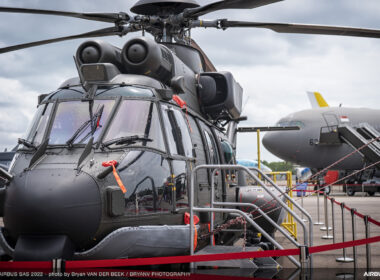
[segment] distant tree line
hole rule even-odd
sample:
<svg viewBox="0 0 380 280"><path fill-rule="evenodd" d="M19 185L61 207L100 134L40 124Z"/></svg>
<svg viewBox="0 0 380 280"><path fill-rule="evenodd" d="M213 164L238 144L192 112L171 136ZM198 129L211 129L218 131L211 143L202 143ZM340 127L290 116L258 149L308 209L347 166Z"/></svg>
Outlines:
<svg viewBox="0 0 380 280"><path fill-rule="evenodd" d="M290 162L281 161L279 162L269 162L264 160L264 161L261 162L267 166L273 170L271 171L290 171L293 173L295 172L294 168L296 168L293 166L295 165Z"/></svg>

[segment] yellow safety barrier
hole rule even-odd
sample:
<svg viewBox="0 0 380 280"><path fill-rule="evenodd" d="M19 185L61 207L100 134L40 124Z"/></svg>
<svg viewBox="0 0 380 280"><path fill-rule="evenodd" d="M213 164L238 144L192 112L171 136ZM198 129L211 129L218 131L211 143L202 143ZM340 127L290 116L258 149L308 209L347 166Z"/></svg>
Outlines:
<svg viewBox="0 0 380 280"><path fill-rule="evenodd" d="M296 241L297 239L297 224L294 220L293 216L289 213L288 213L285 220L281 225L292 235ZM277 182L277 175L286 175L287 185L287 191L289 196L293 198L292 183L292 172L288 171L285 172L269 172L266 174L273 176L273 180L276 184ZM293 204L288 200L287 199L287 204L290 209L293 210Z"/></svg>

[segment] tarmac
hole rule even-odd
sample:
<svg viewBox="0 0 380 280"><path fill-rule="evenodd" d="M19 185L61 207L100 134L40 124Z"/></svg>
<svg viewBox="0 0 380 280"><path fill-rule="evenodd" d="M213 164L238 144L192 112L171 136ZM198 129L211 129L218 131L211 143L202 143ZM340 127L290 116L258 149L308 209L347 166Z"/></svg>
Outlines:
<svg viewBox="0 0 380 280"><path fill-rule="evenodd" d="M364 215L368 215L375 220L380 221L380 194L378 193L372 197L364 193L356 193L355 196L349 197L345 193L339 192L339 187L337 192L330 194L330 197L334 197L337 202L344 202L349 208L356 208L358 212ZM354 262L345 263L337 262L336 259L342 257L343 253L343 249L313 254L313 268L331 268L343 271L354 268ZM317 202L317 197L314 195L303 198L304 207L308 213L312 216L313 224L318 221ZM335 243L342 242L342 215L341 206L334 204L335 228ZM313 225L313 246L315 246L333 243L333 239L322 239L322 236L326 236L326 232L319 229L325 225ZM365 269L367 267L366 246L356 246L356 267ZM380 268L380 243L371 243L371 261L370 268ZM345 241L351 241L353 237L352 234L352 222L351 213L346 209L344 215L345 237ZM365 228L364 220L355 215L356 235L356 239L365 239ZM296 248L293 244L280 233L276 232L276 239L285 249ZM294 268L295 266L285 257L281 257L277 260L283 268ZM370 223L370 237L380 236L380 227ZM324 199L321 195L319 200L320 206L320 221L324 222L325 218L324 211ZM331 202L332 201L328 200L328 219L329 227L332 227ZM297 236L300 243L303 243L303 234L302 227L298 226L298 232ZM347 257L353 258L353 248L347 248L346 253ZM300 197L294 197L300 205L301 203ZM329 235L333 234L331 229ZM309 222L305 222L307 226Z"/></svg>
<svg viewBox="0 0 380 280"><path fill-rule="evenodd" d="M378 277L370 277L375 279L380 277L380 242L371 244L371 261L369 269L367 269L366 245L356 247L356 266L357 270L354 270L354 262L346 263L337 262L336 259L342 257L343 253L343 249L313 254L313 272L305 278L299 270L296 270L295 265L289 261L286 257L280 257L277 261L283 268L276 277L283 279L310 279L317 280L321 279L325 280L330 279L369 279L364 277L365 273L372 272L378 273ZM357 209L357 211L364 215L368 215L375 220L380 221L380 194L371 197L364 193L357 193L352 197L348 196L337 186L329 196L335 198L339 202L344 202L348 207ZM318 221L317 208L317 197L314 195L304 197L303 202L305 210L312 216L313 223ZM342 242L342 225L341 208L336 204L334 205L335 227L335 243ZM322 239L322 236L326 235L326 232L319 229L325 225L313 225L313 246L315 246L333 243L333 239ZM352 241L352 221L350 212L345 209L345 241ZM356 239L365 239L365 232L364 221L355 215L356 231ZM275 235L276 240L286 249L295 248L297 247L277 231ZM371 223L370 230L370 236L380 236L380 227ZM324 223L324 201L323 196L320 196L320 221ZM297 241L301 244L303 243L303 235L302 228L298 225ZM331 207L331 203L328 199L328 212L329 226L332 227ZM353 253L352 248L346 248L347 257L353 258ZM293 196L300 205L301 203L301 197ZM2 219L0 219L0 225L2 226ZM332 230L328 233L332 236ZM306 221L307 229L308 225ZM296 210L297 213L301 214Z"/></svg>

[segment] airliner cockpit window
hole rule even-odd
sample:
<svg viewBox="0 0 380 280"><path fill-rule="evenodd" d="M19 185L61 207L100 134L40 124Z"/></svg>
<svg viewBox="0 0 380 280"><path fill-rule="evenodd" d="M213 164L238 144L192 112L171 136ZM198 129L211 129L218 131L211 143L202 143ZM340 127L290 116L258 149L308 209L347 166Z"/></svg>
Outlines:
<svg viewBox="0 0 380 280"><path fill-rule="evenodd" d="M293 121L284 120L280 120L277 124L277 126L281 127L296 126L300 127L301 128L305 127L305 124L301 121L291 120Z"/></svg>

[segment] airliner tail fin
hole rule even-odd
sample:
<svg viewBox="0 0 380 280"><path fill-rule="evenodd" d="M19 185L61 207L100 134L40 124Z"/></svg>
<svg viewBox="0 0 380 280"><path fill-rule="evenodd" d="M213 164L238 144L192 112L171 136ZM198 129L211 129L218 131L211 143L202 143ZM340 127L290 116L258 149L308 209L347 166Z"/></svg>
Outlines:
<svg viewBox="0 0 380 280"><path fill-rule="evenodd" d="M329 107L328 103L325 100L319 92L307 92L308 97L311 104L312 108Z"/></svg>

